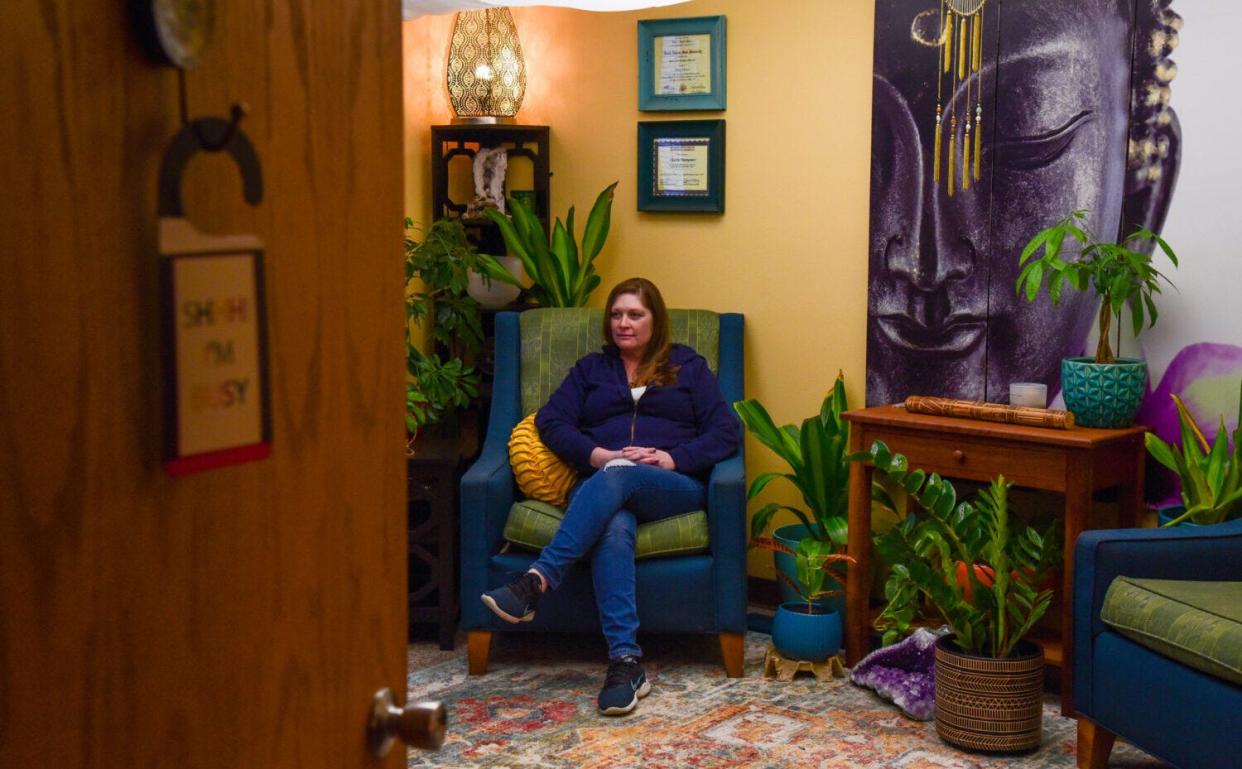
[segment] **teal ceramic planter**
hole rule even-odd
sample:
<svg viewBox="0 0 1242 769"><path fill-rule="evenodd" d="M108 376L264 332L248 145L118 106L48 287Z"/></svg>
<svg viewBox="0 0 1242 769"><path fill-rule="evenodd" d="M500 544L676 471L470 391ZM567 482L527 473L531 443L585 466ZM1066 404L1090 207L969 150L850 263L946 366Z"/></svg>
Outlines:
<svg viewBox="0 0 1242 769"><path fill-rule="evenodd" d="M1072 412L1078 425L1086 427L1109 428L1127 427L1132 424L1139 408L1147 380L1147 366L1144 360L1120 357L1114 364L1097 364L1092 357L1075 357L1062 360L1062 389L1067 409Z"/></svg>
<svg viewBox="0 0 1242 769"><path fill-rule="evenodd" d="M807 534L806 527L801 524L793 524L780 527L773 531L773 539L791 549L796 550L800 542ZM774 561L776 570L783 574L792 581L797 582L796 559L792 556L774 551ZM844 595L823 598L813 602L817 605L836 610L841 617L845 617L845 600ZM783 580L777 580L782 603L795 602L805 603L797 591ZM843 570L846 566L842 564L834 570Z"/></svg>
<svg viewBox="0 0 1242 769"><path fill-rule="evenodd" d="M803 661L820 662L837 653L842 644L843 630L841 615L833 609L797 601L782 604L777 610L772 627L772 641L777 651L787 659Z"/></svg>
<svg viewBox="0 0 1242 769"><path fill-rule="evenodd" d="M1185 505L1174 505L1157 509L1158 525L1162 528L1185 513L1186 509ZM1175 527L1186 526L1193 527L1202 525L1188 519L1175 525Z"/></svg>

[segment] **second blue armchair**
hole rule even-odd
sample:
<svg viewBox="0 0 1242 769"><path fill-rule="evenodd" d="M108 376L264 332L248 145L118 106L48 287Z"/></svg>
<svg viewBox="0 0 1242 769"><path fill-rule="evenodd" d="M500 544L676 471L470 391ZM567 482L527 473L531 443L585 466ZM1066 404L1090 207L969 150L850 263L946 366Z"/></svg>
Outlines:
<svg viewBox="0 0 1242 769"><path fill-rule="evenodd" d="M1178 619L1169 624L1155 613L1170 604L1158 594L1178 595L1189 586L1202 593L1236 596L1242 584L1242 519L1214 526L1088 531L1076 543L1074 585L1074 701L1078 716L1078 767L1104 769L1115 738L1120 736L1179 769L1235 769L1242 765L1242 685L1226 676L1217 675L1177 660L1160 639L1169 638L1181 649L1200 650L1207 635L1201 622L1193 626L1193 638L1176 635L1191 628ZM1235 602L1210 620L1213 627L1225 629L1207 646L1212 656L1230 657L1226 644L1237 642L1239 605ZM1184 603L1171 607L1192 622L1194 606ZM1119 590L1110 596L1110 588L1120 577ZM1145 595L1144 585L1157 591Z"/></svg>

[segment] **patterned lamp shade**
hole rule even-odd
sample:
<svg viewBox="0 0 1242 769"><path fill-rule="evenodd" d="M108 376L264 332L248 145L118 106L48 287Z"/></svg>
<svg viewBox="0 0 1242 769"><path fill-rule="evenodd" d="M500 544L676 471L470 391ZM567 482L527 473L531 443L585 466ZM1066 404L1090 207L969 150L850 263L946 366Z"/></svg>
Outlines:
<svg viewBox="0 0 1242 769"><path fill-rule="evenodd" d="M458 12L454 23L447 68L447 86L453 108L457 116L454 122L511 122L521 106L526 84L525 64L514 21L508 8L500 8Z"/></svg>

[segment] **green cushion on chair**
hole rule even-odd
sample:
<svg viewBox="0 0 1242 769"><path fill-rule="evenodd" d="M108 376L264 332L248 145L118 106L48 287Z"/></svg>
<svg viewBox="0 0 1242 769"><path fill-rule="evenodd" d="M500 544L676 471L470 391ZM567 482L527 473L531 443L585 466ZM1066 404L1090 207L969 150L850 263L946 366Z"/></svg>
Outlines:
<svg viewBox="0 0 1242 769"><path fill-rule="evenodd" d="M528 415L543 405L578 360L589 353L599 351L603 343L602 330L603 310L588 308L540 308L523 312L520 317L521 347L520 357L522 416ZM713 372L718 372L719 335L719 318L717 313L709 311L673 309L669 311L671 341L688 345L704 357Z"/></svg>
<svg viewBox="0 0 1242 769"><path fill-rule="evenodd" d="M636 559L641 559L661 556L693 554L707 551L709 542L707 515L701 510L674 516L654 522L639 524L637 528ZM511 508L504 530L504 538L513 544L537 550L547 545L559 527L564 514L562 509L547 503L528 499L515 502Z"/></svg>
<svg viewBox="0 0 1242 769"><path fill-rule="evenodd" d="M1140 644L1195 669L1242 686L1242 582L1137 579L1122 576L1115 579L1110 585L1101 610L1101 621Z"/></svg>

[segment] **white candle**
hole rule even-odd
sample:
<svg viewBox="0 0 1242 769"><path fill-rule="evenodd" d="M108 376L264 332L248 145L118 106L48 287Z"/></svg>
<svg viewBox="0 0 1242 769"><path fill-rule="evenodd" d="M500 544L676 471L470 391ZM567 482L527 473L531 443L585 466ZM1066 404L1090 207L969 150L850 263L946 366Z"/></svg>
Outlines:
<svg viewBox="0 0 1242 769"><path fill-rule="evenodd" d="M1009 384L1009 405L1042 408L1046 407L1047 401L1047 386L1042 383L1034 383L1019 382Z"/></svg>

